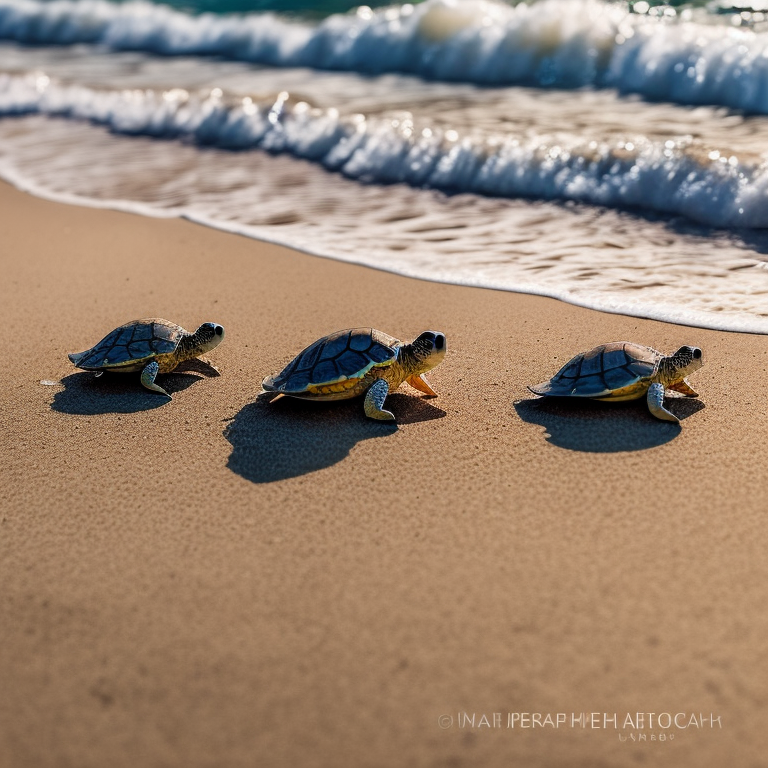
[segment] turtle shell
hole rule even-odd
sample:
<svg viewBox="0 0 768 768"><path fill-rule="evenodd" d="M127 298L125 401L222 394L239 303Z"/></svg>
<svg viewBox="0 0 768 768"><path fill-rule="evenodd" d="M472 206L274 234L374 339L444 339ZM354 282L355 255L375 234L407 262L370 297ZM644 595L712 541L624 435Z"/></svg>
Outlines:
<svg viewBox="0 0 768 768"><path fill-rule="evenodd" d="M537 395L597 398L630 397L636 392L638 397L647 389L663 354L651 348L630 342L615 342L599 346L576 356L560 369L549 381L528 388Z"/></svg>
<svg viewBox="0 0 768 768"><path fill-rule="evenodd" d="M157 356L174 352L181 338L187 332L179 326L162 319L146 319L131 322L116 328L92 348L80 353L69 354L69 358L77 367L88 370L96 370L120 367L124 368L138 366L149 361Z"/></svg>
<svg viewBox="0 0 768 768"><path fill-rule="evenodd" d="M395 359L399 340L372 328L358 328L340 331L321 338L299 353L279 374L265 378L262 384L264 390L292 394L304 393L311 387L324 386L351 379L360 379L373 367L390 365Z"/></svg>

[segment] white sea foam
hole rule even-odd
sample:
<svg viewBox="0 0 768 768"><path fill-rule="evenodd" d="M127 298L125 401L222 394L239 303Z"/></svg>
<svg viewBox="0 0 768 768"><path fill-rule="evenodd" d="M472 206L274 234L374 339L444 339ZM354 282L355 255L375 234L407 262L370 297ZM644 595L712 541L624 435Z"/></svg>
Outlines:
<svg viewBox="0 0 768 768"><path fill-rule="evenodd" d="M172 55L211 55L277 66L345 70L366 73L405 72L433 79L491 84L519 83L550 87L605 86L646 97L690 104L716 104L768 114L768 33L761 31L766 23L742 27L742 16L720 17L686 11L679 15L670 7L654 17L629 12L628 4L590 0L544 0L512 6L491 0L433 0L376 11L363 7L355 14L333 16L314 26L266 14L239 16L190 15L137 0L117 5L100 0L0 0L0 39L42 44L94 43L115 50L137 50Z"/></svg>
<svg viewBox="0 0 768 768"><path fill-rule="evenodd" d="M40 72L26 75L0 74L0 115L35 113L93 121L121 133L188 139L200 144L232 149L260 149L312 160L349 178L495 196L570 200L612 207L639 207L667 214L681 214L693 220L721 227L768 227L768 167L763 159L752 157L745 161L724 151L708 149L683 136L660 141L638 136L631 141L562 133L555 135L474 132L464 135L456 129L425 123L409 112L369 119L363 114L343 115L336 108L320 109L282 93L262 104L249 97L233 98L217 88L200 94L179 88L162 91L150 89L110 90L57 82Z"/></svg>
<svg viewBox="0 0 768 768"><path fill-rule="evenodd" d="M723 329L768 333L768 230L714 230L690 223L676 212L708 224L764 226L768 201L765 188L768 119L716 108L650 103L606 89L558 90L448 83L392 74L375 77L300 68L272 68L207 57L163 57L91 46L32 47L0 42L0 175L21 188L54 199L157 216L183 216L210 226L292 246L312 253L428 279L536 293L603 310ZM624 211L636 203L646 213Z"/></svg>
<svg viewBox="0 0 768 768"><path fill-rule="evenodd" d="M768 253L768 236L759 232L737 234L694 227L676 219L652 219L590 206L446 194L401 185L365 185L324 171L319 165L285 155L207 149L204 153L191 144L171 144L144 136L128 137L107 132L95 125L33 115L0 121L0 176L33 193L64 202L114 208L150 216L183 216L211 227L288 245L311 253L420 278L552 296L581 306L691 325L768 334L768 272L763 254Z"/></svg>

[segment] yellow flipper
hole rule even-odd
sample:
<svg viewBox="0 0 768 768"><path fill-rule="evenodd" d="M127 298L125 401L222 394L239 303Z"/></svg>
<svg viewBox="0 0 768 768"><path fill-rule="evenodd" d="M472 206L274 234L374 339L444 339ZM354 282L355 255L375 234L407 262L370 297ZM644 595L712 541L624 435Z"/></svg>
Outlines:
<svg viewBox="0 0 768 768"><path fill-rule="evenodd" d="M437 397L438 393L433 390L423 374L419 375L413 375L407 378L406 381L409 385L429 396L433 397Z"/></svg>
<svg viewBox="0 0 768 768"><path fill-rule="evenodd" d="M688 397L698 397L698 393L692 388L690 386L686 380L684 380L667 386L668 389L674 390L683 394Z"/></svg>

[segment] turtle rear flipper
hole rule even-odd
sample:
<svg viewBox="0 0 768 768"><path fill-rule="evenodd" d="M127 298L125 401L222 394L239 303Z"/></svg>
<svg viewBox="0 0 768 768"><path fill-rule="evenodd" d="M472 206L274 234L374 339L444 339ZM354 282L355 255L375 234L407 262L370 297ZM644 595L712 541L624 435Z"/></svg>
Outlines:
<svg viewBox="0 0 768 768"><path fill-rule="evenodd" d="M262 386L262 393L272 393L278 391L277 387L275 385L275 375L269 375L263 379L261 386Z"/></svg>
<svg viewBox="0 0 768 768"><path fill-rule="evenodd" d="M528 385L527 388L533 393L537 395L544 396L550 394L552 389L551 380L534 385Z"/></svg>
<svg viewBox="0 0 768 768"><path fill-rule="evenodd" d="M69 360L77 367L79 367L81 362L83 361L91 350L87 350L79 353L72 353L68 354Z"/></svg>
<svg viewBox="0 0 768 768"><path fill-rule="evenodd" d="M70 361L77 367L87 371L98 371L108 367L108 359L104 357L97 349L90 349L83 352L67 354ZM121 366L114 365L116 369Z"/></svg>

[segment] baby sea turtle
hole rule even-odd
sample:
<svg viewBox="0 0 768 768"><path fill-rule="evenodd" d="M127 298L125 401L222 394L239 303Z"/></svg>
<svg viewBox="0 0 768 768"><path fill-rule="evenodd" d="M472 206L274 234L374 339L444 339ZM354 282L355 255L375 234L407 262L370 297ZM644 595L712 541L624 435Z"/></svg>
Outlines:
<svg viewBox="0 0 768 768"><path fill-rule="evenodd" d="M115 329L93 347L83 352L67 355L72 363L79 368L100 373L104 371L133 372L141 370L141 383L147 388L170 397L164 389L155 383L155 377L160 373L169 373L184 361L199 357L219 344L224 338L223 326L213 323L204 323L192 334L179 326L159 317L130 322ZM200 358L202 362L216 370L208 360Z"/></svg>
<svg viewBox="0 0 768 768"><path fill-rule="evenodd" d="M576 356L548 381L528 388L537 395L586 398L617 401L637 399L646 396L648 407L651 413L660 419L679 423L679 419L662 406L666 387L689 397L698 397L685 378L702 366L702 350L696 347L684 346L672 355L666 356L652 348L630 342L611 342Z"/></svg>
<svg viewBox="0 0 768 768"><path fill-rule="evenodd" d="M356 328L336 332L320 339L309 346L290 362L281 373L264 378L262 385L264 391L305 399L318 400L338 400L351 398L367 392L364 403L365 412L368 417L388 421L394 420L394 415L383 407L386 396L404 381L429 396L437 396L423 375L442 361L446 351L446 338L442 332L426 331L408 344L373 328Z"/></svg>

